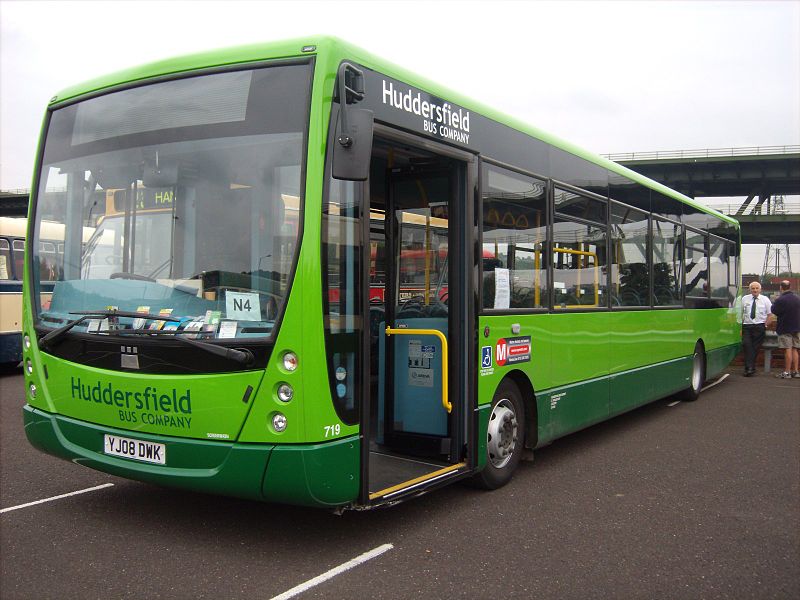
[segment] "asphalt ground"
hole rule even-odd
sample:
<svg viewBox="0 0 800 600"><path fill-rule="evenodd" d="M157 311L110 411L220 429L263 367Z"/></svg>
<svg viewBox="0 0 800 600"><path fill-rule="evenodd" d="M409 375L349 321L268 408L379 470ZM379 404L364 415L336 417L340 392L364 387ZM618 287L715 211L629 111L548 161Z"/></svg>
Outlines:
<svg viewBox="0 0 800 600"><path fill-rule="evenodd" d="M511 484L491 493L456 484L388 509L335 515L326 511L257 503L172 490L116 478L39 453L27 444L22 427L23 379L20 374L0 375L0 509L109 483L114 486L0 513L0 596L3 600L60 598L272 598L370 551L383 552L299 594L297 598L793 598L800 598L800 380L783 381L765 374L747 379L731 368L731 376L690 404L663 400L565 438L537 451L535 463L522 463Z"/></svg>

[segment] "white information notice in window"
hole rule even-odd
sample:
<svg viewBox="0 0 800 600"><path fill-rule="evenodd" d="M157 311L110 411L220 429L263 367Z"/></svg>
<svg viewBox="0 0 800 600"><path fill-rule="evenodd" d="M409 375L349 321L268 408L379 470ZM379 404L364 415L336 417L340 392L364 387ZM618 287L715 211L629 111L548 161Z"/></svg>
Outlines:
<svg viewBox="0 0 800 600"><path fill-rule="evenodd" d="M258 293L245 293L226 291L226 318L235 320L258 321L261 317L260 301Z"/></svg>
<svg viewBox="0 0 800 600"><path fill-rule="evenodd" d="M495 268L495 290L494 309L506 309L510 308L510 273L509 269L501 268Z"/></svg>
<svg viewBox="0 0 800 600"><path fill-rule="evenodd" d="M220 339L227 338L235 338L237 329L237 321L222 321L220 324L218 336Z"/></svg>

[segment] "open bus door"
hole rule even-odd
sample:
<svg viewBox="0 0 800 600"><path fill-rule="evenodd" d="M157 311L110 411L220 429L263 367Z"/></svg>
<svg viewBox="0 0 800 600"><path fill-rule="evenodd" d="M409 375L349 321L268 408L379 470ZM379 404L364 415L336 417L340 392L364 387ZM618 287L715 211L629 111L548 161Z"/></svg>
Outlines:
<svg viewBox="0 0 800 600"><path fill-rule="evenodd" d="M385 271L383 300L371 297L370 392L364 419L368 419L369 448L365 449L366 503L375 504L391 502L426 490L467 472L471 465L470 417L473 411L469 381L474 329L471 286L472 250L467 238L467 223L474 223L466 198L468 164L450 157L379 138L373 146L373 165L370 182L371 245L381 246Z"/></svg>

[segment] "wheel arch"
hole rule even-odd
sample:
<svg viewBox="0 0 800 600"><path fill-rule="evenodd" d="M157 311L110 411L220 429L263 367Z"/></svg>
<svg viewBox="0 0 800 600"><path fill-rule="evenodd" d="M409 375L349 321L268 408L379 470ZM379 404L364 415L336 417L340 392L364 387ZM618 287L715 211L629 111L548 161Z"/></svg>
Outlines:
<svg viewBox="0 0 800 600"><path fill-rule="evenodd" d="M504 382L509 381L516 386L522 398L525 411L524 421L525 423L525 433L524 448L534 449L538 443L538 414L537 405L534 388L528 376L522 370L514 369L505 375L498 385L498 389Z"/></svg>

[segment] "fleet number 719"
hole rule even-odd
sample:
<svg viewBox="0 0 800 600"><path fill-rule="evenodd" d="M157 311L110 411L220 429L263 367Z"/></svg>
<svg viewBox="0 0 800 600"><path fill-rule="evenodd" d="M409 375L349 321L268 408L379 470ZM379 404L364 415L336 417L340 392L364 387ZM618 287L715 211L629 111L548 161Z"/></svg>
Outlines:
<svg viewBox="0 0 800 600"><path fill-rule="evenodd" d="M335 424L333 425L328 425L324 426L325 433L325 437L337 436L341 433L341 428L340 424Z"/></svg>

